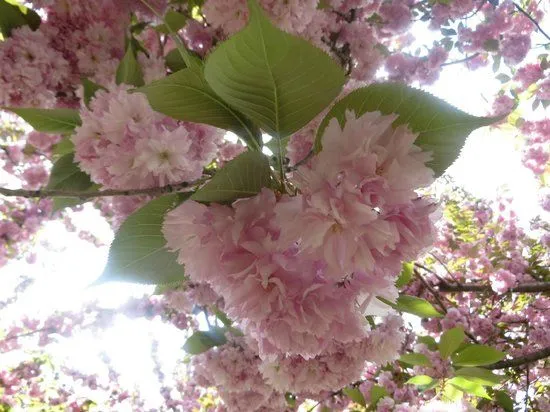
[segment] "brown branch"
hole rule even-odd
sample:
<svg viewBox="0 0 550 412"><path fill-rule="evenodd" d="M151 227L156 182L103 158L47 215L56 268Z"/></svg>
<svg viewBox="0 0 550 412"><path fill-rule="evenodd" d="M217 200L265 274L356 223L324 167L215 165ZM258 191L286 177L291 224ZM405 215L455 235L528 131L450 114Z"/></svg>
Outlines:
<svg viewBox="0 0 550 412"><path fill-rule="evenodd" d="M77 191L57 189L42 189L36 190L14 189L9 189L0 187L0 195L11 197L38 198L63 197L71 197L83 199L88 199L100 197L115 196L150 195L158 195L181 191L188 188L198 186L207 180L203 178L193 182L185 182L158 187L139 189L128 189L124 190L110 189L99 191Z"/></svg>
<svg viewBox="0 0 550 412"><path fill-rule="evenodd" d="M466 292L483 292L496 293L491 289L490 285L484 284L453 284L443 283L438 285L438 290L443 293ZM522 284L516 287L510 288L508 292L521 293L527 293L550 292L550 282L534 282L532 283L528 283Z"/></svg>
<svg viewBox="0 0 550 412"><path fill-rule="evenodd" d="M550 35L545 32L541 27L537 21L527 12L520 6L516 3L514 2L513 4L518 11L528 18L541 34L549 40L550 40Z"/></svg>
<svg viewBox="0 0 550 412"><path fill-rule="evenodd" d="M545 358L550 357L550 347L546 347L538 351L533 352L529 354L515 358L501 361L488 365L484 366L484 368L494 370L499 369L503 369L511 367L515 367L531 363Z"/></svg>

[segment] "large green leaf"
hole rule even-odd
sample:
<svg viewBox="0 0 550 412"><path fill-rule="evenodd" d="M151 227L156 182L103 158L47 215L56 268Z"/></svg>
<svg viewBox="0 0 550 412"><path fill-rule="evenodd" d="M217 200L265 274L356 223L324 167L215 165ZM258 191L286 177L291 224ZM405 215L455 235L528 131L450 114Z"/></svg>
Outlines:
<svg viewBox="0 0 550 412"><path fill-rule="evenodd" d="M459 376L453 378L448 381L448 385L449 384L455 387L463 392L487 399L492 399L488 394L483 386L464 377Z"/></svg>
<svg viewBox="0 0 550 412"><path fill-rule="evenodd" d="M404 353L399 359L399 361L410 365L417 366L427 366L427 367L431 366L431 362L430 360L426 355L418 353Z"/></svg>
<svg viewBox="0 0 550 412"><path fill-rule="evenodd" d="M435 307L429 302L423 299L412 296L403 295L398 298L395 306L397 310L408 313L410 313L423 318L438 317L442 317L443 315L435 309Z"/></svg>
<svg viewBox="0 0 550 412"><path fill-rule="evenodd" d="M362 406L366 406L366 401L363 394L358 388L354 387L347 387L342 390L342 391L346 396L354 402Z"/></svg>
<svg viewBox="0 0 550 412"><path fill-rule="evenodd" d="M138 87L144 85L143 74L141 67L138 62L136 58L134 49L130 43L122 60L121 60L116 72L116 84L125 84L132 85Z"/></svg>
<svg viewBox="0 0 550 412"><path fill-rule="evenodd" d="M243 115L232 108L217 95L204 80L202 74L190 68L186 68L137 90L146 95L152 108L156 111L180 120L212 125L226 130L230 130L234 132L246 141L249 147L259 149L260 133Z"/></svg>
<svg viewBox="0 0 550 412"><path fill-rule="evenodd" d="M207 331L199 331L195 332L192 336L188 338L183 347L186 352L192 355L200 354L212 348L212 347L219 346L225 344L227 340L225 336L226 329L218 327L213 327Z"/></svg>
<svg viewBox="0 0 550 412"><path fill-rule="evenodd" d="M177 256L165 247L166 243L162 231L162 225L167 212L182 202L188 194L171 194L153 200L135 212L126 219L116 234L110 248L107 266L97 283L102 283L110 281L122 281L145 284L166 284L183 280L185 276L183 266L178 264L176 260Z"/></svg>
<svg viewBox="0 0 550 412"><path fill-rule="evenodd" d="M433 152L433 160L427 164L438 176L444 173L458 156L468 135L477 128L489 125L498 120L497 118L487 118L472 116L454 107L442 100L426 92L399 83L380 83L361 88L354 91L335 104L321 123L316 137L315 146L316 151L321 150L322 144L321 140L325 129L331 119L336 118L342 127L345 123L345 112L349 110L354 111L358 117L367 112L379 111L385 115L395 113L400 116L393 123L394 127L405 123L414 132L420 134L414 143L424 150Z"/></svg>
<svg viewBox="0 0 550 412"><path fill-rule="evenodd" d="M370 400L369 405L371 409L374 409L379 401L381 399L388 395L388 394L387 390L383 387L379 385L374 385L371 389L370 396Z"/></svg>
<svg viewBox="0 0 550 412"><path fill-rule="evenodd" d="M97 84L86 78L82 78L83 92L83 99L86 106L89 106L90 102L95 95L95 93L99 90L107 90L102 86L98 84Z"/></svg>
<svg viewBox="0 0 550 412"><path fill-rule="evenodd" d="M475 366L488 365L499 361L505 357L504 353L489 346L483 345L470 345L452 356L452 361L454 365L461 366Z"/></svg>
<svg viewBox="0 0 550 412"><path fill-rule="evenodd" d="M19 27L28 25L32 30L36 30L39 26L41 22L40 16L33 10L24 6L15 0L0 0L0 33L5 37L9 37L12 30Z"/></svg>
<svg viewBox="0 0 550 412"><path fill-rule="evenodd" d="M291 35L277 28L271 23L255 0L248 0L249 22L245 29L236 34L220 45L209 55L204 68L205 78L215 92L231 105L249 117L268 133L277 138L285 137L300 129L330 104L333 99L337 97L345 81L343 70L324 52L303 39Z"/></svg>
<svg viewBox="0 0 550 412"><path fill-rule="evenodd" d="M75 128L81 125L81 120L77 110L69 109L46 109L24 108L18 108L4 107L5 110L11 111L19 116L33 127L35 130L46 133L59 134L69 134L73 132Z"/></svg>
<svg viewBox="0 0 550 412"><path fill-rule="evenodd" d="M191 197L193 201L223 203L231 202L239 198L244 198L253 196L260 192L262 188L270 186L270 169L267 157L261 153L256 151L246 151L226 164L207 184L195 192Z"/></svg>
<svg viewBox="0 0 550 412"><path fill-rule="evenodd" d="M455 375L465 377L472 381L485 386L493 386L501 383L503 376L497 375L489 370L483 368L471 367L466 367L460 369L455 372Z"/></svg>
<svg viewBox="0 0 550 412"><path fill-rule="evenodd" d="M464 331L462 327L456 327L446 331L440 338L439 347L439 352L442 359L447 359L450 355L456 351L465 339L465 335Z"/></svg>
<svg viewBox="0 0 550 412"><path fill-rule="evenodd" d="M186 16L173 10L169 10L164 17L164 23L154 27L157 32L165 34L169 34L173 32L176 32L183 28L188 20Z"/></svg>
<svg viewBox="0 0 550 412"><path fill-rule="evenodd" d="M506 392L501 390L502 391L495 391L494 396L499 405L503 408L505 412L514 412L514 402L511 398Z"/></svg>

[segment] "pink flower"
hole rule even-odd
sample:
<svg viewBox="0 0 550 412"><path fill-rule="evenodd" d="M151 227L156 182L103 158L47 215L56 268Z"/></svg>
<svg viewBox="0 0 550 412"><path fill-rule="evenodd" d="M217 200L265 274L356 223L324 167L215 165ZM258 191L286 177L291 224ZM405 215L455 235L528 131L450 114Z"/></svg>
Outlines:
<svg viewBox="0 0 550 412"><path fill-rule="evenodd" d="M501 294L506 293L509 289L515 286L516 282L516 276L512 273L508 271L503 269L499 269L496 273L491 274L489 278L491 282L491 287L494 292Z"/></svg>

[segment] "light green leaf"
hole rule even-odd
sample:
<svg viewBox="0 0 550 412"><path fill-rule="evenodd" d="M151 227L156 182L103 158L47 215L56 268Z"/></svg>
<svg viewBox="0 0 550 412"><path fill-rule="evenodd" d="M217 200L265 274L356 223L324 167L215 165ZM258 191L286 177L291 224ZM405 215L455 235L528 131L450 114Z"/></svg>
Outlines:
<svg viewBox="0 0 550 412"><path fill-rule="evenodd" d="M451 385L466 393L470 394L487 399L492 399L488 394L483 386L464 377L459 376L451 379L447 382Z"/></svg>
<svg viewBox="0 0 550 412"><path fill-rule="evenodd" d="M249 22L245 28L220 45L209 55L204 68L205 78L215 92L231 105L252 119L266 132L276 138L285 137L300 129L330 104L339 93L345 81L344 71L326 53L305 40L291 35L275 27L268 19L261 8L255 0L248 0Z"/></svg>
<svg viewBox="0 0 550 412"><path fill-rule="evenodd" d="M405 262L407 263L403 263L402 270L395 284L397 288L401 288L406 285L412 280L413 276L414 264L410 262Z"/></svg>
<svg viewBox="0 0 550 412"><path fill-rule="evenodd" d="M164 284L158 284L155 288L153 292L153 295L163 295L167 293L168 292L181 288L185 285L185 281L181 280L177 281Z"/></svg>
<svg viewBox="0 0 550 412"><path fill-rule="evenodd" d="M164 23L153 28L160 33L169 34L173 31L174 32L180 31L179 30L184 27L187 21L187 17L182 14L172 10L169 10L164 17Z"/></svg>
<svg viewBox="0 0 550 412"><path fill-rule="evenodd" d="M400 116L393 123L394 127L405 124L414 132L420 134L414 143L423 149L433 153L433 160L427 164L434 170L437 176L442 175L458 156L468 135L475 129L491 124L500 119L478 117L470 115L452 106L440 99L426 92L399 83L382 83L371 85L354 91L335 104L320 124L315 143L315 150L320 152L322 145L321 140L325 129L331 119L336 118L342 127L345 123L345 114L346 110L354 111L358 117L367 112L379 111L385 115L395 113Z"/></svg>
<svg viewBox="0 0 550 412"><path fill-rule="evenodd" d="M417 366L415 365L422 366L426 366L428 367L432 365L431 362L427 356L423 354L417 353L407 353L400 356L399 361L410 365Z"/></svg>
<svg viewBox="0 0 550 412"><path fill-rule="evenodd" d="M92 99L95 95L95 93L99 90L107 90L102 86L98 84L97 84L86 78L82 78L83 92L83 99L86 106L89 106L89 104Z"/></svg>
<svg viewBox="0 0 550 412"><path fill-rule="evenodd" d="M481 368L473 367L466 367L456 370L454 375L465 377L472 381L485 386L493 386L499 384L503 380L503 376L497 375L489 370Z"/></svg>
<svg viewBox="0 0 550 412"><path fill-rule="evenodd" d="M75 128L81 125L81 120L77 110L69 109L46 109L24 108L16 108L4 107L3 109L11 111L19 116L33 127L35 130L46 133L59 134L69 134L73 132Z"/></svg>
<svg viewBox="0 0 550 412"><path fill-rule="evenodd" d="M396 308L400 311L413 314L420 317L424 318L437 317L443 317L443 315L437 311L433 305L427 301L423 299L411 296L405 295L401 295L397 300Z"/></svg>
<svg viewBox="0 0 550 412"><path fill-rule="evenodd" d="M442 398L443 401L448 402L455 402L463 398L463 391L461 391L457 386L450 384L447 380L441 394Z"/></svg>
<svg viewBox="0 0 550 412"><path fill-rule="evenodd" d="M418 336L417 338L418 342L426 345L429 349L433 351L437 350L438 346L438 345L433 337L429 336Z"/></svg>
<svg viewBox="0 0 550 412"><path fill-rule="evenodd" d="M183 348L188 354L195 355L202 353L216 346L224 345L227 341L225 334L226 328L213 327L207 331L198 331L188 338L183 347Z"/></svg>
<svg viewBox="0 0 550 412"><path fill-rule="evenodd" d="M184 267L176 262L177 255L166 248L166 243L162 231L162 225L167 212L181 203L188 194L171 194L153 200L135 212L126 219L117 232L110 248L107 265L102 275L96 283L103 283L111 281L122 281L145 284L166 284L185 280Z"/></svg>
<svg viewBox="0 0 550 412"><path fill-rule="evenodd" d="M495 391L494 394L495 399L500 406L506 411L504 412L514 412L514 402L508 394L504 391Z"/></svg>
<svg viewBox="0 0 550 412"><path fill-rule="evenodd" d="M205 81L201 74L187 68L173 74L139 89L137 91L145 94L154 110L179 120L209 124L223 129L232 131L245 140L249 147L259 150L260 146L258 142L261 137L258 130L243 115L232 108L218 96L214 92Z"/></svg>
<svg viewBox="0 0 550 412"><path fill-rule="evenodd" d="M121 60L116 72L116 84L125 84L132 85L138 87L144 85L143 74L142 70L136 58L134 50L130 43L122 60Z"/></svg>
<svg viewBox="0 0 550 412"><path fill-rule="evenodd" d="M452 355L452 361L454 365L461 366L477 366L488 365L499 361L505 357L504 353L489 346L483 345L469 345L464 349L457 353Z"/></svg>
<svg viewBox="0 0 550 412"><path fill-rule="evenodd" d="M24 6L20 3L14 0L0 0L0 33L5 38L10 36L13 29L28 25L32 30L36 30L39 26L41 22L40 16L33 10Z"/></svg>
<svg viewBox="0 0 550 412"><path fill-rule="evenodd" d="M404 383L408 384L412 384L418 386L426 386L431 385L434 381L435 380L431 377L426 375L418 375L411 378L407 381Z"/></svg>
<svg viewBox="0 0 550 412"><path fill-rule="evenodd" d="M378 401L388 395L387 390L383 387L378 385L374 385L371 390L370 395L370 407L373 408L377 405Z"/></svg>
<svg viewBox="0 0 550 412"><path fill-rule="evenodd" d="M447 359L450 355L456 351L464 340L465 336L464 331L462 327L456 327L446 331L440 338L439 347L439 352L442 359Z"/></svg>
<svg viewBox="0 0 550 412"><path fill-rule="evenodd" d="M231 202L239 198L244 198L253 196L260 192L262 188L270 186L270 172L269 163L267 157L260 152L252 151L246 151L226 164L207 184L195 192L190 199L200 202L209 202L222 203Z"/></svg>
<svg viewBox="0 0 550 412"><path fill-rule="evenodd" d="M363 394L358 388L354 387L347 387L343 389L344 396L345 395L354 402L362 406L366 406L366 401Z"/></svg>

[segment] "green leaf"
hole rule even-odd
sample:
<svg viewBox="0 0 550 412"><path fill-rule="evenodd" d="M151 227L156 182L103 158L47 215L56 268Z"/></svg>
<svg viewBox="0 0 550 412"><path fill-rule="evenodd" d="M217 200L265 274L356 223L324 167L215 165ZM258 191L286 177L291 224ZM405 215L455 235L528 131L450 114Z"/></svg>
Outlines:
<svg viewBox="0 0 550 412"><path fill-rule="evenodd" d="M95 95L95 93L99 90L107 90L102 86L98 84L97 84L86 78L82 78L83 92L83 97L85 105L88 106L90 102Z"/></svg>
<svg viewBox="0 0 550 412"><path fill-rule="evenodd" d="M414 264L409 262L405 263L403 263L402 270L395 284L397 288L401 288L406 285L412 280L413 276Z"/></svg>
<svg viewBox="0 0 550 412"><path fill-rule="evenodd" d="M261 8L255 0L248 0L249 15L249 24L242 30L217 47L208 57L204 69L205 77L213 90L227 102L255 121L264 131L276 138L285 137L300 129L331 103L338 95L345 81L344 71L325 52L315 47L306 40L291 35L275 27L268 19Z"/></svg>
<svg viewBox="0 0 550 412"><path fill-rule="evenodd" d="M35 130L46 133L59 134L71 134L75 128L81 125L81 120L77 110L69 109L46 109L24 108L16 108L4 107L3 109L11 111L19 116L33 127Z"/></svg>
<svg viewBox="0 0 550 412"><path fill-rule="evenodd" d="M287 403L287 405L291 408L295 408L296 404L296 396L289 392L286 392L285 395L285 399Z"/></svg>
<svg viewBox="0 0 550 412"><path fill-rule="evenodd" d="M178 71L186 68L185 62L181 56L180 52L176 49L172 50L166 54L165 59L165 63L168 68L174 73Z"/></svg>
<svg viewBox="0 0 550 412"><path fill-rule="evenodd" d="M74 145L70 137L65 137L55 145L52 152L53 152L54 156L62 156L66 154L73 153L75 149Z"/></svg>
<svg viewBox="0 0 550 412"><path fill-rule="evenodd" d="M188 338L183 347L184 350L189 354L194 355L202 353L212 348L213 347L222 345L227 342L225 335L226 328L213 327L207 331L198 331Z"/></svg>
<svg viewBox="0 0 550 412"><path fill-rule="evenodd" d="M420 317L424 318L437 317L443 317L443 315L437 311L433 305L427 301L423 299L411 296L405 295L401 295L397 300L396 308L400 311L413 314Z"/></svg>
<svg viewBox="0 0 550 412"><path fill-rule="evenodd" d="M483 345L469 345L463 350L452 356L452 361L454 365L461 366L477 366L488 365L499 361L505 357L504 353L489 346Z"/></svg>
<svg viewBox="0 0 550 412"><path fill-rule="evenodd" d="M166 243L162 231L162 225L167 212L181 203L189 194L171 194L153 200L135 212L126 219L116 234L109 251L109 256L106 268L96 284L111 281L122 281L145 284L166 284L184 280L185 276L183 266L177 263L177 255L166 248Z"/></svg>
<svg viewBox="0 0 550 412"><path fill-rule="evenodd" d="M342 127L345 123L345 114L346 110L354 111L358 117L367 112L380 111L384 116L395 112L399 116L393 123L394 128L405 123L415 133L419 134L415 143L425 151L433 152L433 160L427 164L433 169L437 176L441 175L456 159L468 135L474 130L480 127L489 125L500 119L477 117L470 115L452 106L440 99L426 92L397 83L381 83L371 85L354 91L335 104L321 123L317 133L315 144L315 151L320 151L322 147L321 140L325 129L331 119L336 118Z"/></svg>
<svg viewBox="0 0 550 412"><path fill-rule="evenodd" d="M165 34L169 34L173 31L176 32L185 26L187 20L186 16L173 10L169 10L164 17L165 23L154 27L157 32Z"/></svg>
<svg viewBox="0 0 550 412"><path fill-rule="evenodd" d="M500 406L506 411L504 412L514 412L514 403L510 396L504 391L495 391L494 394L495 399Z"/></svg>
<svg viewBox="0 0 550 412"><path fill-rule="evenodd" d="M94 185L90 178L86 173L82 172L78 166L74 161L74 153L64 154L59 160L57 160L53 166L48 184L45 188L50 189L55 189L71 191L84 191L89 189Z"/></svg>
<svg viewBox="0 0 550 412"><path fill-rule="evenodd" d="M153 295L161 295L166 294L166 293L184 286L185 282L186 281L181 280L177 281L163 284L158 284L155 288L153 292Z"/></svg>
<svg viewBox="0 0 550 412"><path fill-rule="evenodd" d="M433 351L437 350L438 346L438 345L433 337L429 336L418 336L417 338L418 342L426 345L429 349Z"/></svg>
<svg viewBox="0 0 550 412"><path fill-rule="evenodd" d="M412 384L418 386L426 386L431 385L434 381L435 380L431 377L426 375L418 375L411 378L407 381L404 383L408 384Z"/></svg>
<svg viewBox="0 0 550 412"><path fill-rule="evenodd" d="M154 110L179 120L208 124L234 132L246 141L249 147L259 149L260 133L244 116L233 109L218 96L214 92L201 75L188 67L173 74L139 89L137 91L145 94Z"/></svg>
<svg viewBox="0 0 550 412"><path fill-rule="evenodd" d="M270 172L269 163L267 157L261 153L256 151L247 151L230 161L220 170L215 175L207 184L195 192L190 199L200 202L207 202L224 203L231 202L239 198L244 198L253 196L260 192L262 188L270 186Z"/></svg>
<svg viewBox="0 0 550 412"><path fill-rule="evenodd" d="M423 354L417 353L407 353L400 356L399 361L410 365L417 366L415 365L422 366L426 366L428 367L432 365L431 362L427 356Z"/></svg>
<svg viewBox="0 0 550 412"><path fill-rule="evenodd" d="M387 390L383 387L378 385L374 385L371 390L370 395L370 405L368 406L374 407L376 406L379 400L388 395Z"/></svg>
<svg viewBox="0 0 550 412"><path fill-rule="evenodd" d="M39 26L41 22L40 16L33 10L24 6L15 0L0 0L0 32L4 38L11 36L11 31L16 28L28 25L32 30L36 30Z"/></svg>
<svg viewBox="0 0 550 412"><path fill-rule="evenodd" d="M144 85L143 74L142 70L136 58L135 53L133 47L128 46L126 52L117 69L116 74L116 84L125 84L132 85L138 87Z"/></svg>
<svg viewBox="0 0 550 412"><path fill-rule="evenodd" d="M488 394L483 386L464 377L459 376L451 379L447 382L451 385L466 393L470 394L487 399L492 399Z"/></svg>
<svg viewBox="0 0 550 412"><path fill-rule="evenodd" d="M456 351L464 340L465 336L464 331L462 327L456 327L446 331L440 338L439 347L439 352L442 359L447 359L450 355Z"/></svg>
<svg viewBox="0 0 550 412"><path fill-rule="evenodd" d="M442 391L442 400L446 402L455 402L463 398L463 392L456 386L451 384L447 381Z"/></svg>
<svg viewBox="0 0 550 412"><path fill-rule="evenodd" d="M352 387L347 387L343 389L343 393L354 402L362 406L366 406L366 401L363 394L358 388Z"/></svg>
<svg viewBox="0 0 550 412"><path fill-rule="evenodd" d="M486 369L474 367L467 367L456 370L454 375L465 377L474 382L484 386L493 386L501 383L503 376L497 375L491 371Z"/></svg>

